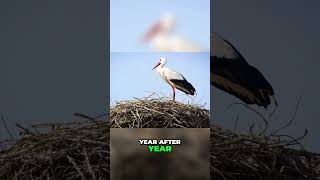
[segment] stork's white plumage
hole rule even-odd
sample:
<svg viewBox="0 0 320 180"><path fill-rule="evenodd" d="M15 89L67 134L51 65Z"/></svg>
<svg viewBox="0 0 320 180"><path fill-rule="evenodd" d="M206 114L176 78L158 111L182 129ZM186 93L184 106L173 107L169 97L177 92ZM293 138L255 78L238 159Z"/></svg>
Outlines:
<svg viewBox="0 0 320 180"><path fill-rule="evenodd" d="M195 89L184 77L184 76L179 73L168 68L164 67L167 62L166 58L162 57L161 57L159 62L155 65L153 69L155 69L166 82L172 87L173 93L173 99L175 102L175 89L178 89L183 92L190 95L194 95L195 93Z"/></svg>
<svg viewBox="0 0 320 180"><path fill-rule="evenodd" d="M174 29L175 29L176 23L176 19L174 15L169 13L164 13L161 17L156 23L154 23L144 36L143 38L143 42L146 43L150 42L151 46L152 49L156 51L165 52L197 52L204 51L205 49L186 39L184 39L176 35L172 34Z"/></svg>

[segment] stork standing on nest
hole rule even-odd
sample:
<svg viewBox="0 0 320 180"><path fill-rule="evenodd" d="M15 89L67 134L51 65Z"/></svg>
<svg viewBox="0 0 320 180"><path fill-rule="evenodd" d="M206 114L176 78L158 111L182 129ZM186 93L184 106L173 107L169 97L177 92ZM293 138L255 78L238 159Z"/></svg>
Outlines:
<svg viewBox="0 0 320 180"><path fill-rule="evenodd" d="M166 58L162 57L161 57L159 62L155 65L153 69L155 69L164 80L172 87L173 93L173 101L175 101L175 89L178 89L183 92L190 95L194 95L196 90L195 89L184 77L184 76L179 73L168 68L164 67L167 62Z"/></svg>

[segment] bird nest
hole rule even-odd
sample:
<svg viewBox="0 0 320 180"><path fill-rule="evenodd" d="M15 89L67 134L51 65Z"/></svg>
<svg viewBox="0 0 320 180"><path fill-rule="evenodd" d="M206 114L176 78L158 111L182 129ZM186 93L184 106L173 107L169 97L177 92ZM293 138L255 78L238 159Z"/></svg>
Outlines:
<svg viewBox="0 0 320 180"><path fill-rule="evenodd" d="M243 134L235 133L229 130L222 129L214 125L211 126L210 139L210 153L211 175L214 179L294 179L313 179L320 178L320 155L318 154L305 151L303 147L300 143L300 140L304 138L306 134L298 138L294 138L287 135L277 135L267 136L263 135ZM299 145L299 149L290 148L290 146Z"/></svg>
<svg viewBox="0 0 320 180"><path fill-rule="evenodd" d="M163 98L151 99L146 98L144 99L139 99L128 101L117 102L111 109L110 120L111 118L111 127L114 128L209 128L210 124L209 116L210 112L202 107L201 105L191 104L184 104L176 101L172 101L167 98Z"/></svg>
<svg viewBox="0 0 320 180"><path fill-rule="evenodd" d="M22 136L17 141L0 142L0 145L12 143L0 152L0 179L109 179L110 173L109 145L110 127L202 127L206 125L202 120L209 120L209 112L197 106L156 99L138 100L117 103L111 110L111 123L84 116L89 120L72 123L35 125L28 129L19 126ZM210 151L211 177L215 179L307 179L320 178L320 155L305 151L302 146L298 149L290 146L300 145L300 141L304 136L296 138L285 135L268 135L262 134L256 135L252 133L242 134L216 127L211 125ZM203 125L196 125L200 121ZM47 130L42 131L43 127Z"/></svg>
<svg viewBox="0 0 320 180"><path fill-rule="evenodd" d="M11 145L6 144L7 148L0 152L0 179L25 179L23 180L50 179L109 179L110 170L109 149L109 127L108 123L101 121L84 121L80 122L60 124L48 124L34 125L32 129L27 129L18 125L23 135L18 141L6 141ZM49 130L44 133L40 133L44 128Z"/></svg>

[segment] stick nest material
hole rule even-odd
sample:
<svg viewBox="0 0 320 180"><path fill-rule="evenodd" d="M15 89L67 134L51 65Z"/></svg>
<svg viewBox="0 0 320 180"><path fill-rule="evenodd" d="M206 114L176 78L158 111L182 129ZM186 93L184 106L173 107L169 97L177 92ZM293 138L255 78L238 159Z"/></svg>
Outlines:
<svg viewBox="0 0 320 180"><path fill-rule="evenodd" d="M102 121L82 122L63 124L49 124L35 125L33 131L19 126L23 136L8 148L4 150L0 151L0 179L24 179L22 180L51 179L109 179L110 162L109 159L109 128L108 123ZM39 133L44 128L51 128L50 132Z"/></svg>
<svg viewBox="0 0 320 180"><path fill-rule="evenodd" d="M209 117L209 112L198 106L165 101L161 99L154 99L150 100L140 100L121 102L111 109L111 126L109 122L101 121L85 116L90 121L84 121L72 123L34 125L32 130L18 126L22 132L22 137L0 151L0 179L109 179L110 173L109 145L110 127L205 127ZM287 135L271 135L261 134L257 135L250 133L242 134L223 129L216 126L211 126L210 151L211 177L215 179L308 179L320 179L320 155L305 151L299 141L304 138L306 134L298 138L294 138ZM50 128L45 133L41 133L42 128ZM300 145L299 149L290 147ZM0 146L4 144L9 142L0 142Z"/></svg>
<svg viewBox="0 0 320 180"><path fill-rule="evenodd" d="M286 135L260 136L249 134L238 134L231 131L219 128L215 126L211 126L210 150L211 176L215 179L267 179L274 179L278 180L287 179L295 180L312 179L320 179L320 155L318 154L305 151L299 142L306 134L297 139ZM300 149L293 149L289 147L295 145L300 145Z"/></svg>
<svg viewBox="0 0 320 180"><path fill-rule="evenodd" d="M209 116L210 112L199 105L191 104L185 104L169 100L166 98L159 98L157 99L139 99L128 101L117 102L116 105L111 108L111 127L114 128L209 128L210 124Z"/></svg>
<svg viewBox="0 0 320 180"><path fill-rule="evenodd" d="M35 133L38 131L23 130L24 135L7 149L0 151L0 179L23 179L27 180L32 179L109 179L110 173L109 147L110 127L107 122L98 121L94 122L84 122L68 124L59 124L37 125L33 127L39 129L45 126L52 128L52 131L45 133ZM320 155L302 150L292 149L289 148L290 144L294 143L294 140L289 141L285 140L276 141L265 137L263 138L250 135L243 135L219 128L215 126L211 126L210 158L211 170L211 176L215 179L305 179L314 179L320 177Z"/></svg>

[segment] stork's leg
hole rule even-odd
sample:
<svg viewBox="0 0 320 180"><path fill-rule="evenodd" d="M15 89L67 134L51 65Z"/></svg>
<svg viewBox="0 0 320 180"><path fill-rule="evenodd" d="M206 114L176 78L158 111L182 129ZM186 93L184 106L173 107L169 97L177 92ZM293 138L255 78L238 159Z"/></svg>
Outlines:
<svg viewBox="0 0 320 180"><path fill-rule="evenodd" d="M173 91L173 101L175 101L175 89L176 88L172 87Z"/></svg>

